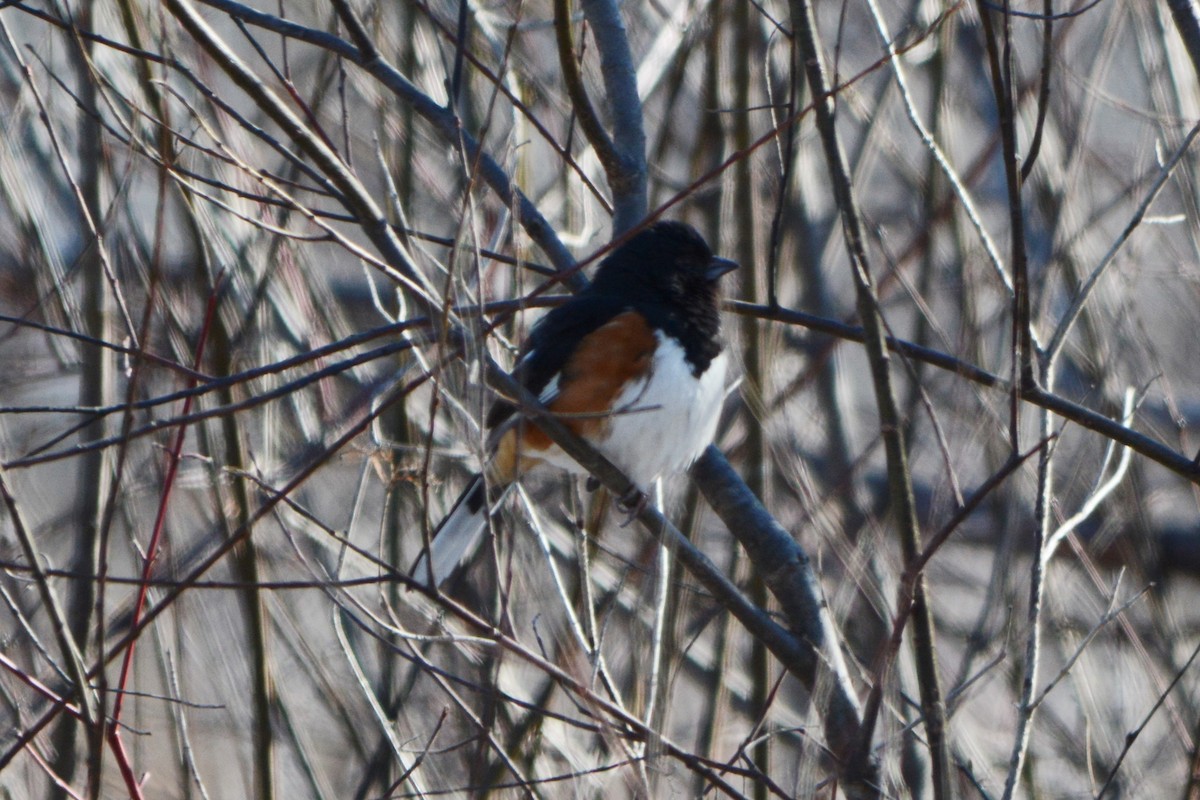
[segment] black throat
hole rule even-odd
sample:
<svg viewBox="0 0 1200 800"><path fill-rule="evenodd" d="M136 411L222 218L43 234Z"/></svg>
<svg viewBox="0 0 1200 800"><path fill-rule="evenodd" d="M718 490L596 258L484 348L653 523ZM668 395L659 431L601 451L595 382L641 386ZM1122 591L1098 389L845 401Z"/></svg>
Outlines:
<svg viewBox="0 0 1200 800"><path fill-rule="evenodd" d="M720 320L718 308L716 286L710 285L691 287L686 296L669 303L657 303L635 304L635 308L645 316L653 327L660 328L679 342L683 349L693 375L697 377L703 374L723 349L723 343L720 337Z"/></svg>

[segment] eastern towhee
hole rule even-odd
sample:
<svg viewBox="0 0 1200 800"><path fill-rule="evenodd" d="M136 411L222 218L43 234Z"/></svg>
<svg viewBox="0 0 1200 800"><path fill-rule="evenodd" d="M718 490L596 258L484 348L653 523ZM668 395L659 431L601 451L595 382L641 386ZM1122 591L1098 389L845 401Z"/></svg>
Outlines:
<svg viewBox="0 0 1200 800"><path fill-rule="evenodd" d="M601 262L590 285L568 302L550 311L532 327L514 370L514 376L571 430L591 443L645 493L658 477L688 468L713 439L724 396L727 359L719 334L718 279L738 266L735 262L715 256L698 231L681 222L661 221L634 235ZM421 557L413 569L416 580L441 584L478 545L486 530L489 510L520 472L544 462L579 474L586 471L519 413L515 404L502 399L493 405L485 421L490 432L487 476L476 474L433 535L430 560Z"/></svg>

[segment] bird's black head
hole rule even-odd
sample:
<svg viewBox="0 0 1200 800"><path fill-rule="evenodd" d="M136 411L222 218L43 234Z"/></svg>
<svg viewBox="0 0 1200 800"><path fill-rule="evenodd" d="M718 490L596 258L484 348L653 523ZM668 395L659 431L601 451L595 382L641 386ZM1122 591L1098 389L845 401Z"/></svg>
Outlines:
<svg viewBox="0 0 1200 800"><path fill-rule="evenodd" d="M641 231L616 249L602 261L593 280L593 289L598 292L641 293L644 299L670 303L707 303L715 306L717 281L721 276L737 267L736 263L716 256L699 233L690 225L673 221L660 221Z"/></svg>
<svg viewBox="0 0 1200 800"><path fill-rule="evenodd" d="M738 266L735 262L715 256L706 242L693 227L679 222L661 221L638 233L611 253L600 265L589 288L592 293L613 298L622 306L636 308L655 327L674 337L682 346L695 374L701 374L722 349L717 286L720 277Z"/></svg>

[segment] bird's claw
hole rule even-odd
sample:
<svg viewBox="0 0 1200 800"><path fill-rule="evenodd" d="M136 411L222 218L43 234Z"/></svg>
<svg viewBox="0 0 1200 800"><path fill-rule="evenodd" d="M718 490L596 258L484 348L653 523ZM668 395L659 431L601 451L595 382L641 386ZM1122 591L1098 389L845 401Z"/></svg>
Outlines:
<svg viewBox="0 0 1200 800"><path fill-rule="evenodd" d="M641 513L646 508L648 501L648 495L635 487L618 499L616 504L619 511L627 515L620 524L621 528L628 527Z"/></svg>

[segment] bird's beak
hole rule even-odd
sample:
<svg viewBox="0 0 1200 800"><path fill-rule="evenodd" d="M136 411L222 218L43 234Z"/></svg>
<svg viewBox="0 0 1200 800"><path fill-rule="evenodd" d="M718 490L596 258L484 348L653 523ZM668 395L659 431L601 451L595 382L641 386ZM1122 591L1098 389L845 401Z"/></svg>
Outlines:
<svg viewBox="0 0 1200 800"><path fill-rule="evenodd" d="M710 281L714 282L724 275L734 270L739 268L739 264L732 260L718 256L714 256L710 262L706 274L706 278Z"/></svg>

